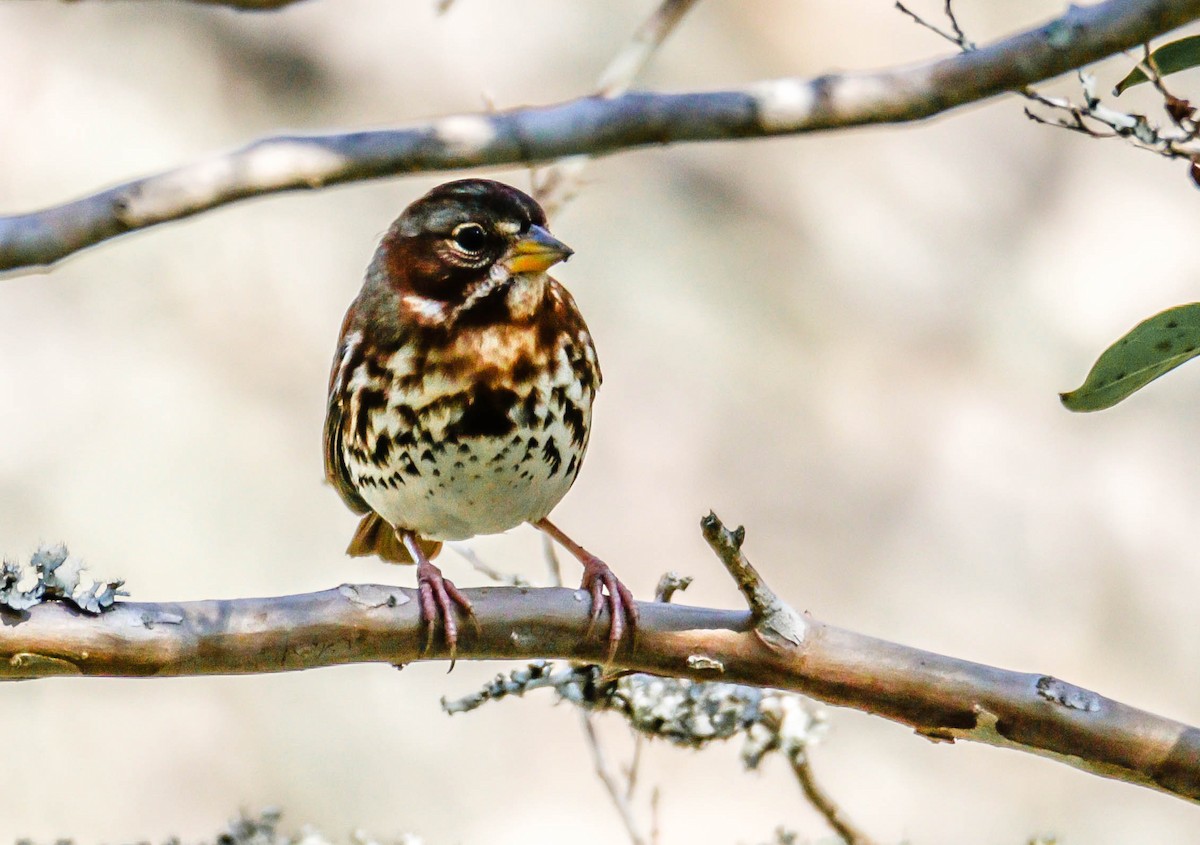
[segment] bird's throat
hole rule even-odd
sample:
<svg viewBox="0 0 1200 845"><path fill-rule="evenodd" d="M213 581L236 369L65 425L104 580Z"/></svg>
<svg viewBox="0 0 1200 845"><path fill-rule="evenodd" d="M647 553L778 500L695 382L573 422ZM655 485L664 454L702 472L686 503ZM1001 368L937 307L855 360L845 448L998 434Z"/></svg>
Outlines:
<svg viewBox="0 0 1200 845"><path fill-rule="evenodd" d="M545 273L507 275L494 272L472 289L462 304L454 309L452 320L455 325L462 326L508 323L525 323L534 318L545 302L548 279Z"/></svg>

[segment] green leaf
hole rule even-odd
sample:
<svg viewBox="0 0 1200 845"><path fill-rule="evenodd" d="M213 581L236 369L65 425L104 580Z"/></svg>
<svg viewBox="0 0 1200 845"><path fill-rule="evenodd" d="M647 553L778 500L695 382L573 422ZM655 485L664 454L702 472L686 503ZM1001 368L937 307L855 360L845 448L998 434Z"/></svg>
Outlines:
<svg viewBox="0 0 1200 845"><path fill-rule="evenodd" d="M1162 46L1151 53L1151 58L1160 75L1164 76L1200 65L1200 36L1189 36ZM1113 94L1117 96L1130 87L1147 82L1148 78L1139 67L1134 67L1132 71L1115 86Z"/></svg>
<svg viewBox="0 0 1200 845"><path fill-rule="evenodd" d="M1200 303L1191 303L1166 310L1142 322L1105 351L1096 362L1082 385L1074 391L1059 395L1068 410L1079 412L1100 410L1113 406L1155 379L1200 354Z"/></svg>

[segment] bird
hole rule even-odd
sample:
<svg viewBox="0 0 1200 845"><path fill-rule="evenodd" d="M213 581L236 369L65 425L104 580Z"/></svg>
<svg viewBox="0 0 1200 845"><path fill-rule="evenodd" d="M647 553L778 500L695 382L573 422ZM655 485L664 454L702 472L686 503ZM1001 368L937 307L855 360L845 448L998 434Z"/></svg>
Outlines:
<svg viewBox="0 0 1200 845"><path fill-rule="evenodd" d="M611 658L626 632L636 631L637 610L631 593L606 563L570 538L547 518L579 474L589 440L593 401L602 379L593 339L571 294L546 272L574 252L550 233L543 208L528 194L498 181L471 177L441 184L410 204L383 235L342 324L329 379L324 438L324 473L351 511L362 517L346 552L352 556L376 556L390 563L416 563L419 608L427 652L439 627L452 660L458 644L457 611L477 624L471 602L432 562L444 542L498 533L528 522L568 550L584 566L581 587L590 597L589 636L604 608L610 613L606 647Z"/></svg>

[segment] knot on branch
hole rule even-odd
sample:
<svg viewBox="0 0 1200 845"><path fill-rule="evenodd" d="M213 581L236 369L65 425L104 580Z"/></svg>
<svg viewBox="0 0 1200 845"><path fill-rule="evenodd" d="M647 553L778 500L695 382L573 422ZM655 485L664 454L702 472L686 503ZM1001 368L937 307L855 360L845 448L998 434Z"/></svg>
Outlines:
<svg viewBox="0 0 1200 845"><path fill-rule="evenodd" d="M1100 696L1095 693L1050 676L1041 676L1036 683L1036 689L1039 696L1051 702L1067 708L1087 712L1099 712L1101 705Z"/></svg>

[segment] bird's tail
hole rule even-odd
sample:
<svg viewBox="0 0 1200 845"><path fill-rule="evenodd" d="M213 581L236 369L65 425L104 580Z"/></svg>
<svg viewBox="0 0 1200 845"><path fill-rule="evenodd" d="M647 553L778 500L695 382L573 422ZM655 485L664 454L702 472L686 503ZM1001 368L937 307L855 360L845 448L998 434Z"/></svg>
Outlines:
<svg viewBox="0 0 1200 845"><path fill-rule="evenodd" d="M375 512L366 515L361 521L346 551L349 556L377 556L387 562L401 564L411 564L415 562L391 525ZM417 543L431 561L441 549L441 542L417 537Z"/></svg>

